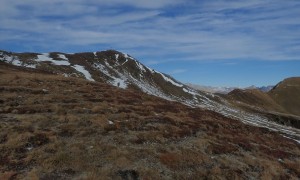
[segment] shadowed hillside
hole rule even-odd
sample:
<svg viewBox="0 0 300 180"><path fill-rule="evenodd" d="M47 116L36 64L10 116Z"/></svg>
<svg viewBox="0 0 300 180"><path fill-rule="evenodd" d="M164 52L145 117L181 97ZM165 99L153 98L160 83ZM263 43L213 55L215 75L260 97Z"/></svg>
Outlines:
<svg viewBox="0 0 300 180"><path fill-rule="evenodd" d="M244 90L236 89L225 95L223 97L227 98L231 103L240 108L250 112L259 113L275 122L283 125L295 127L299 129L300 127L300 118L299 114L300 108L300 78L289 78L284 80L275 86L273 89L266 93L261 91L257 89L246 89Z"/></svg>
<svg viewBox="0 0 300 180"><path fill-rule="evenodd" d="M231 100L234 100L240 102L245 103L245 105L250 105L258 108L262 108L265 110L271 111L286 112L283 108L279 105L267 94L257 89L248 89L244 90L236 89L232 91L227 95Z"/></svg>
<svg viewBox="0 0 300 180"><path fill-rule="evenodd" d="M278 84L269 92L268 93L272 98L275 101L289 112L296 115L300 116L300 77L292 77L294 78L289 78L284 80Z"/></svg>
<svg viewBox="0 0 300 180"><path fill-rule="evenodd" d="M55 75L32 69L25 69L4 64L0 64L0 161L0 179L74 179L139 179L187 179L212 178L229 179L242 178L246 179L253 178L271 179L275 178L288 179L300 177L300 146L296 142L264 128L253 127L225 117L214 112L196 108L191 108L182 104L168 101L133 90L123 90L101 82L92 82L81 79Z"/></svg>

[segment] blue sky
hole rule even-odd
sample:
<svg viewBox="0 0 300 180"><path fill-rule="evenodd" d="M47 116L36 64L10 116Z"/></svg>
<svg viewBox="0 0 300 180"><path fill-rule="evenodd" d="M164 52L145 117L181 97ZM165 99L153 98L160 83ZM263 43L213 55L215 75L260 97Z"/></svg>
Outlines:
<svg viewBox="0 0 300 180"><path fill-rule="evenodd" d="M244 87L252 85L260 86L274 84L287 77L294 76L300 76L300 0L253 0L249 1L239 0L150 0L53 0L49 1L43 0L0 0L0 49L19 52L48 52L53 51L70 52L97 51L109 49L115 49L131 55L150 67L171 75L180 81L213 86L233 86Z"/></svg>

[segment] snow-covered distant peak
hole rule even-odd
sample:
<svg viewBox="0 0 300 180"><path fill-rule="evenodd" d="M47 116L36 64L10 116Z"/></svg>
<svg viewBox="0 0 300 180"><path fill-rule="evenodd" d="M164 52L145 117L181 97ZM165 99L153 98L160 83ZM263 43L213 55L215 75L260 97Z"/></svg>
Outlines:
<svg viewBox="0 0 300 180"><path fill-rule="evenodd" d="M267 92L271 90L274 86L273 85L258 87L253 85L245 88L243 89L256 89L260 90L264 92Z"/></svg>
<svg viewBox="0 0 300 180"><path fill-rule="evenodd" d="M215 87L209 86L197 85L189 83L186 84L186 85L192 88L202 91L210 93L217 93L226 94L235 89L237 88L235 87Z"/></svg>

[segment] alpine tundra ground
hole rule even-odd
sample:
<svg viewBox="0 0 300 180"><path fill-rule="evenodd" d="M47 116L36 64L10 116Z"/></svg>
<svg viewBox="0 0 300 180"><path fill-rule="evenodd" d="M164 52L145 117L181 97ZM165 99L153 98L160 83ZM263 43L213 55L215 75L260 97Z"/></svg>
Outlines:
<svg viewBox="0 0 300 180"><path fill-rule="evenodd" d="M265 128L259 128L243 124L239 121L227 118L215 112L186 106L179 103L165 100L130 89L124 90L101 82L92 82L77 78L68 78L43 72L39 70L16 67L2 63L0 69L0 179L295 179L300 178L300 145L295 142Z"/></svg>

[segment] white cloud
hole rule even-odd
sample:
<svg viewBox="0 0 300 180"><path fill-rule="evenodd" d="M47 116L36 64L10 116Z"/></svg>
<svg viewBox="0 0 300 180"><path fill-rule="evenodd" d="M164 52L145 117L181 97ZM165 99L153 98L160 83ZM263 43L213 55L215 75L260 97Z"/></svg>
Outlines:
<svg viewBox="0 0 300 180"><path fill-rule="evenodd" d="M13 1L3 0L0 3L0 43L4 44L8 41L30 42L35 47L39 46L51 49L59 48L66 49L70 46L87 46L94 48L104 44L108 46L128 52L135 56L140 57L150 64L154 64L172 61L238 59L287 60L300 60L300 49L299 45L300 37L300 2L292 0L288 1L273 0L233 1L226 1L222 0L212 1L206 0L202 1L162 0L143 1L127 0L104 0L100 1L92 0L67 0L63 1L57 0L47 1L29 0L25 1L17 0Z"/></svg>
<svg viewBox="0 0 300 180"><path fill-rule="evenodd" d="M170 72L169 73L169 74L174 75L175 74L179 74L183 73L187 71L186 69L176 69Z"/></svg>

